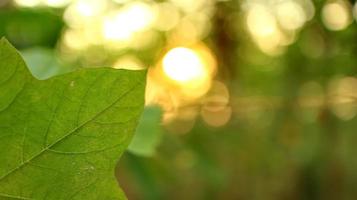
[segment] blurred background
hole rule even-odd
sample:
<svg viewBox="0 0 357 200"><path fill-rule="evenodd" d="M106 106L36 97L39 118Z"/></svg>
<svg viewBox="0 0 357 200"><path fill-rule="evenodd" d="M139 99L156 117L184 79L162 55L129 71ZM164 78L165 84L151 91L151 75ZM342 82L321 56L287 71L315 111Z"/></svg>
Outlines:
<svg viewBox="0 0 357 200"><path fill-rule="evenodd" d="M79 68L98 66L131 69L149 69L148 76L145 110L132 144L119 162L116 172L121 185L130 200L154 200L159 199L182 200L216 199L233 200L299 200L304 199L343 200L353 200L357 199L357 28L357 3L353 0L155 0L0 0L0 36L4 36L19 49L34 75L41 80Z"/></svg>

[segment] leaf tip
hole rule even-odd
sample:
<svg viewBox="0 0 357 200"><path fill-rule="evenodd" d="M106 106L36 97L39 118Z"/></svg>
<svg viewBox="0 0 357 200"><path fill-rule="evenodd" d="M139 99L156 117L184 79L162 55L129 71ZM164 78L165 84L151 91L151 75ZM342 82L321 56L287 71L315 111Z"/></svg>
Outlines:
<svg viewBox="0 0 357 200"><path fill-rule="evenodd" d="M0 43L2 44L8 42L6 38L3 36L0 38Z"/></svg>
<svg viewBox="0 0 357 200"><path fill-rule="evenodd" d="M0 46L11 47L14 49L16 48L14 47L13 46L3 35L0 39Z"/></svg>

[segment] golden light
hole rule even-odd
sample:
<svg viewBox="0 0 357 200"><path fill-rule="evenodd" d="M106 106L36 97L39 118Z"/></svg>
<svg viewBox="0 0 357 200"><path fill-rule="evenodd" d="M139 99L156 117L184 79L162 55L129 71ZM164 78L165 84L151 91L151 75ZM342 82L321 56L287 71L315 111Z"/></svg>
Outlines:
<svg viewBox="0 0 357 200"><path fill-rule="evenodd" d="M77 50L81 50L87 47L88 45L88 44L84 37L83 38L83 33L79 30L67 29L63 36L63 41L65 45L71 49Z"/></svg>
<svg viewBox="0 0 357 200"><path fill-rule="evenodd" d="M129 22L127 28L128 28L132 31L139 31L144 30L150 27L154 21L155 17L155 11L154 11L152 6L146 3L145 3L138 1L130 4L124 8L123 13L126 17L125 17Z"/></svg>
<svg viewBox="0 0 357 200"><path fill-rule="evenodd" d="M97 20L106 9L107 7L107 1L99 0L79 0L69 5L66 9L63 17L65 21L69 26L77 28L79 27L83 27L87 25L92 23L94 19Z"/></svg>
<svg viewBox="0 0 357 200"><path fill-rule="evenodd" d="M281 46L284 40L283 39L284 36L280 30L276 30L274 33L268 36L264 37L255 37L254 39L257 44L261 50L265 53L269 55L278 55L283 52L281 51L283 50Z"/></svg>
<svg viewBox="0 0 357 200"><path fill-rule="evenodd" d="M333 80L329 85L329 106L333 113L341 119L344 120L350 120L356 116L357 114L357 79L354 77L344 77L342 78Z"/></svg>
<svg viewBox="0 0 357 200"><path fill-rule="evenodd" d="M112 0L115 2L121 4L127 3L128 2L132 0Z"/></svg>
<svg viewBox="0 0 357 200"><path fill-rule="evenodd" d="M202 117L205 122L209 125L215 127L220 127L228 123L231 117L232 113L232 108L228 106L218 111L211 111L204 109L202 109L201 114Z"/></svg>
<svg viewBox="0 0 357 200"><path fill-rule="evenodd" d="M103 24L103 32L104 38L108 40L119 41L123 41L128 40L132 37L134 33L145 30L151 26L155 18L153 9L150 5L140 2L134 2L121 9L114 12L106 17Z"/></svg>
<svg viewBox="0 0 357 200"><path fill-rule="evenodd" d="M202 102L203 104L203 109L207 110L208 111L215 112L219 111L223 109L228 105L230 97L229 91L225 84L221 82L217 81L214 81L209 91L205 96Z"/></svg>
<svg viewBox="0 0 357 200"><path fill-rule="evenodd" d="M352 20L349 6L350 7L349 3L343 0L339 0L328 3L325 4L322 10L322 19L326 27L331 30L336 31L342 30L346 28L351 22Z"/></svg>
<svg viewBox="0 0 357 200"><path fill-rule="evenodd" d="M83 2L79 2L77 5L77 10L80 15L88 17L93 15L94 11L94 7L93 7L89 4L87 4Z"/></svg>
<svg viewBox="0 0 357 200"><path fill-rule="evenodd" d="M153 71L152 75L161 85L166 91L172 91L175 97L172 99L178 99L179 102L196 102L198 98L202 97L209 90L216 71L216 61L214 56L208 47L201 43L188 46L177 46L169 50L157 64Z"/></svg>
<svg viewBox="0 0 357 200"><path fill-rule="evenodd" d="M67 5L72 1L74 0L43 0L44 4L48 5L46 6L55 7L63 7Z"/></svg>
<svg viewBox="0 0 357 200"><path fill-rule="evenodd" d="M209 125L215 127L219 127L224 125L229 122L230 118L231 118L232 110L230 106L228 105L229 103L229 91L225 84L221 82L217 81L214 81L210 90L205 96L203 100L203 104L202 108L201 113L200 113L203 120Z"/></svg>
<svg viewBox="0 0 357 200"><path fill-rule="evenodd" d="M119 12L109 16L108 16L104 19L103 26L103 34L104 38L108 40L123 41L130 39L132 35L132 31L129 29L127 27L130 22L124 14L120 12Z"/></svg>
<svg viewBox="0 0 357 200"><path fill-rule="evenodd" d="M170 30L175 27L178 23L180 18L180 14L178 9L177 8L177 7L170 3L166 2L162 3L157 4L158 15L156 19L155 25L155 29L156 28L161 31L166 31Z"/></svg>
<svg viewBox="0 0 357 200"><path fill-rule="evenodd" d="M20 6L29 7L33 7L39 5L41 2L41 0L15 0L15 3Z"/></svg>
<svg viewBox="0 0 357 200"><path fill-rule="evenodd" d="M143 69L145 68L143 63L136 57L134 56L128 55L120 58L114 63L114 68L118 69L122 69L137 70Z"/></svg>
<svg viewBox="0 0 357 200"><path fill-rule="evenodd" d="M299 1L303 7L305 12L306 20L308 21L312 19L315 15L315 8L314 3L310 0L305 0L303 1Z"/></svg>
<svg viewBox="0 0 357 200"><path fill-rule="evenodd" d="M163 69L166 75L173 80L181 83L185 83L205 78L208 75L203 62L200 57L196 52L191 49L183 47L178 47L169 51L165 56L163 60Z"/></svg>
<svg viewBox="0 0 357 200"><path fill-rule="evenodd" d="M198 10L204 6L209 1L205 0L193 0L195 1L189 0L169 0L178 7L182 9L183 11L188 12L194 12Z"/></svg>
<svg viewBox="0 0 357 200"><path fill-rule="evenodd" d="M302 27L307 19L306 20L306 15L304 10L301 5L296 2L292 0L287 0L289 1L284 1L277 5L276 8L276 13L278 20L280 24L284 29L291 30L295 30Z"/></svg>
<svg viewBox="0 0 357 200"><path fill-rule="evenodd" d="M252 4L247 13L246 21L248 29L252 36L254 41L259 47L262 51L270 55L275 55L281 53L282 48L281 47L284 37L284 36L278 25L275 17L271 11L269 10L267 6L259 4Z"/></svg>
<svg viewBox="0 0 357 200"><path fill-rule="evenodd" d="M249 10L247 14L247 25L249 30L253 35L261 37L265 37L274 34L277 30L278 29L275 17L274 16L269 10L269 9L262 5L253 5Z"/></svg>

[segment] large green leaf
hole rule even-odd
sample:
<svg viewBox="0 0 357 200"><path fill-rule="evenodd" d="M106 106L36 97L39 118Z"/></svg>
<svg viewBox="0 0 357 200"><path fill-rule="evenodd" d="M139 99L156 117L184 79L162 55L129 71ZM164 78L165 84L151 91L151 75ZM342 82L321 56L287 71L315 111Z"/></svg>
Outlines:
<svg viewBox="0 0 357 200"><path fill-rule="evenodd" d="M57 200L80 199L89 200L94 199L103 200L126 199L117 183L114 174L114 168L117 160L127 147L134 132L144 105L145 71L136 71L118 70L106 68L96 69L85 69L41 81L32 77L19 54L5 39L0 39L0 46L0 199L12 199Z"/></svg>

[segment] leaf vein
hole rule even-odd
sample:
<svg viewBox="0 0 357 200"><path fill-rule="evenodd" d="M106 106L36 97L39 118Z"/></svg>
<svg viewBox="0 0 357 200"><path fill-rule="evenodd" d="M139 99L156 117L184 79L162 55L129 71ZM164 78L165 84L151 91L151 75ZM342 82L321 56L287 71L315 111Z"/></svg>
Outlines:
<svg viewBox="0 0 357 200"><path fill-rule="evenodd" d="M73 134L81 128L85 126L85 125L89 123L96 118L116 104L118 102L127 95L131 93L133 91L138 87L144 84L144 83L140 82L139 80L135 85L123 94L116 100L108 106L96 114L91 118L81 124L66 134L50 145L43 149L37 154L33 156L15 168L9 171L2 176L0 177L0 181L4 179L11 174L16 171L23 167L34 159L38 157L48 150L49 149L55 146L65 139Z"/></svg>

